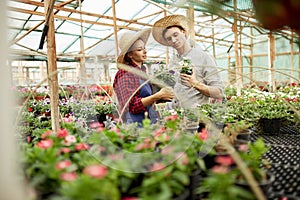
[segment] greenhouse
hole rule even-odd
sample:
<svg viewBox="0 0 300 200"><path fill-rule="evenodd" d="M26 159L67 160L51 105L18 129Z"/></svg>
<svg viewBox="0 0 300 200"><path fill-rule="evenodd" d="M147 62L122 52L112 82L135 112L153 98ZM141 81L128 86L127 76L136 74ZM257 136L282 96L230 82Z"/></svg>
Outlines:
<svg viewBox="0 0 300 200"><path fill-rule="evenodd" d="M2 32L0 37L1 47L0 61L2 65L1 135L1 199L20 200L181 200L300 200L300 39L300 1L292 0L140 0L6 0L0 4Z"/></svg>

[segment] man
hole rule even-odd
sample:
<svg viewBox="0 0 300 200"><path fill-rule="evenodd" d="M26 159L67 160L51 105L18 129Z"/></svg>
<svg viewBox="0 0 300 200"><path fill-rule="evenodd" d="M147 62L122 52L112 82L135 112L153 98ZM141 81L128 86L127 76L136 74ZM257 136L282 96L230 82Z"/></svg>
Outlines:
<svg viewBox="0 0 300 200"><path fill-rule="evenodd" d="M189 36L188 19L182 15L171 15L163 18L154 23L152 31L152 35L156 41L163 45L172 47L178 52L170 61L169 69L176 71L175 75L176 83L174 87L175 96L179 101L180 106L184 108L194 108L198 105L209 103L210 98L218 99L222 99L223 93L223 85L214 60L210 55L203 51L198 44L192 44L188 37ZM183 60L188 60L192 69L192 74L180 73Z"/></svg>

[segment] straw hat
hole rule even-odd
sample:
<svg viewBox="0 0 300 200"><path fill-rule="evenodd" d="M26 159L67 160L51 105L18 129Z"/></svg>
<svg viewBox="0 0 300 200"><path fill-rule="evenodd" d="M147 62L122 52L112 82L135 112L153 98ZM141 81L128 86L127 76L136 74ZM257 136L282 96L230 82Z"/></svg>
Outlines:
<svg viewBox="0 0 300 200"><path fill-rule="evenodd" d="M178 26L182 27L186 32L188 35L189 31L188 20L186 16L182 15L172 15L162 18L154 23L152 31L152 34L155 40L161 44L167 46L169 46L168 42L167 42L163 36L163 32L167 27Z"/></svg>
<svg viewBox="0 0 300 200"><path fill-rule="evenodd" d="M120 55L118 56L117 61L119 63L123 63L125 55L133 44L135 44L133 43L139 39L140 39L146 44L150 34L151 30L150 28L146 28L148 29L144 29L138 32L129 31L123 34L120 39L119 42L119 47L121 51Z"/></svg>

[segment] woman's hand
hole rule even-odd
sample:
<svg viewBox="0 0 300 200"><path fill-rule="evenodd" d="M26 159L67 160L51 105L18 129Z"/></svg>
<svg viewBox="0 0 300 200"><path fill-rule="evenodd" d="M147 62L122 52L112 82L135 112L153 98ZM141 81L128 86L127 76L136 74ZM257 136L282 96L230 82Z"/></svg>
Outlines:
<svg viewBox="0 0 300 200"><path fill-rule="evenodd" d="M158 91L160 98L160 99L169 101L173 101L172 100L175 96L172 88L170 87L163 87L165 88L161 88L159 92Z"/></svg>

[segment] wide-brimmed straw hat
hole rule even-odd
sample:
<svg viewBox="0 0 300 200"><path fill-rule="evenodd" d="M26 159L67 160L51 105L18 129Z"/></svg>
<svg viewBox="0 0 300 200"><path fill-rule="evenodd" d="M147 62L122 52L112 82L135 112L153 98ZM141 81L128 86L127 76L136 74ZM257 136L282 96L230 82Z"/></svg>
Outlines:
<svg viewBox="0 0 300 200"><path fill-rule="evenodd" d="M166 40L163 36L163 32L167 27L178 26L182 27L186 32L187 35L189 32L188 20L186 16L182 15L171 15L163 18L162 18L154 23L152 30L152 34L154 39L161 44L166 46L170 46Z"/></svg>
<svg viewBox="0 0 300 200"><path fill-rule="evenodd" d="M140 39L146 44L150 34L151 30L149 27L138 32L129 31L125 33L120 37L119 42L119 47L121 51L121 52L118 57L117 60L118 63L123 63L124 59L124 58L126 54L130 48L134 43L136 41L139 39Z"/></svg>

